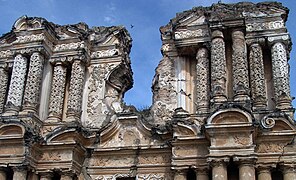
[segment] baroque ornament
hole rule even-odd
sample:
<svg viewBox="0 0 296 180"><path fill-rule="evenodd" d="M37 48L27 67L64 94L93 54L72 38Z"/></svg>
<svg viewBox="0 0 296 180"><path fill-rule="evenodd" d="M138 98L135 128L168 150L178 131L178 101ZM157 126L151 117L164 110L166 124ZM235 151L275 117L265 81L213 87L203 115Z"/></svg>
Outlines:
<svg viewBox="0 0 296 180"><path fill-rule="evenodd" d="M31 35L19 36L16 38L18 39L13 42L16 43L25 43L37 41L41 41L45 39L45 36L42 34L38 34L34 35L35 34Z"/></svg>
<svg viewBox="0 0 296 180"><path fill-rule="evenodd" d="M116 55L118 55L119 52L118 49L112 49L108 50L103 50L94 52L91 54L91 58L97 58L108 57L112 57Z"/></svg>
<svg viewBox="0 0 296 180"><path fill-rule="evenodd" d="M5 102L5 98L7 90L8 76L6 69L4 67L0 67L0 112L3 112L3 110Z"/></svg>
<svg viewBox="0 0 296 180"><path fill-rule="evenodd" d="M195 30L184 30L176 31L175 34L175 38L176 40L181 39L191 38L204 36L205 34L205 33L202 29L199 29Z"/></svg>
<svg viewBox="0 0 296 180"><path fill-rule="evenodd" d="M23 93L25 84L25 80L27 68L27 59L20 54L19 54L15 57L14 61L11 79L9 89L7 100L7 105L11 104L17 107L19 107L22 105Z"/></svg>

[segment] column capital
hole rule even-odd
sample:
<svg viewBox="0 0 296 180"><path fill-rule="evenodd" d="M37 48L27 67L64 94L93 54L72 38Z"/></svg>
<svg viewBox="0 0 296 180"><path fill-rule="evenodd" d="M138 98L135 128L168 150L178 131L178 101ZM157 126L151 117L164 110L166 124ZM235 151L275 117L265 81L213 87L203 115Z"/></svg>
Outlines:
<svg viewBox="0 0 296 180"><path fill-rule="evenodd" d="M249 38L251 39L246 39L246 44L251 47L254 46L259 46L260 45L261 46L265 44L265 39L263 38Z"/></svg>
<svg viewBox="0 0 296 180"><path fill-rule="evenodd" d="M207 160L210 164L211 167L214 167L228 164L230 159L229 157L218 157L220 158L213 157L209 157Z"/></svg>
<svg viewBox="0 0 296 180"><path fill-rule="evenodd" d="M202 168L199 167L195 169L195 172L198 174L208 175L210 169L208 168L210 167L200 167Z"/></svg>
<svg viewBox="0 0 296 180"><path fill-rule="evenodd" d="M212 31L212 39L219 38L224 38L223 32L221 30L215 29L217 30Z"/></svg>

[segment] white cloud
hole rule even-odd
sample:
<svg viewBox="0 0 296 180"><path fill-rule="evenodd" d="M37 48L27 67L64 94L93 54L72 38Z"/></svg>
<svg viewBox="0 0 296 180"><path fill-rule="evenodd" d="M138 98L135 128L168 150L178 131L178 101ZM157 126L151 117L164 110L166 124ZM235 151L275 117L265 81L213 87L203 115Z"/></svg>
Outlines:
<svg viewBox="0 0 296 180"><path fill-rule="evenodd" d="M115 22L115 18L110 16L105 16L104 18L104 22L111 24Z"/></svg>

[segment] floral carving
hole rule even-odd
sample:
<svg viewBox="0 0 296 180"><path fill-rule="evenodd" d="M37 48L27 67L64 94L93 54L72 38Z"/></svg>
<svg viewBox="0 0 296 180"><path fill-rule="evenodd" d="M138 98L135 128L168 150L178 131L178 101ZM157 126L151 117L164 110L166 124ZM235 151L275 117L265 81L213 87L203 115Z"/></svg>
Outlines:
<svg viewBox="0 0 296 180"><path fill-rule="evenodd" d="M284 28L284 23L281 19L280 21L264 22L254 22L247 24L246 25L246 30L249 31L255 31L272 30L277 29Z"/></svg>
<svg viewBox="0 0 296 180"><path fill-rule="evenodd" d="M14 53L10 50L5 50L7 51L0 51L0 58L7 58L12 56L13 54Z"/></svg>
<svg viewBox="0 0 296 180"><path fill-rule="evenodd" d="M27 68L27 59L21 55L19 54L15 57L14 61L11 79L9 89L7 100L7 104L10 105L10 104L15 106L19 107L22 105L23 93L25 84L25 80Z"/></svg>
<svg viewBox="0 0 296 180"><path fill-rule="evenodd" d="M195 30L184 30L176 31L175 34L175 39L182 39L191 38L204 36L206 34L202 29L199 29Z"/></svg>
<svg viewBox="0 0 296 180"><path fill-rule="evenodd" d="M59 118L61 117L63 110L64 95L66 79L66 67L62 66L63 65L59 63L54 66L52 85L51 90L49 109L49 116L56 116Z"/></svg>
<svg viewBox="0 0 296 180"><path fill-rule="evenodd" d="M217 37L212 40L211 53L211 89L214 97L217 96L225 96L226 84L226 66L225 49L225 45L224 41L222 37ZM216 33L220 33L222 34L223 33L219 31Z"/></svg>
<svg viewBox="0 0 296 180"><path fill-rule="evenodd" d="M7 90L8 76L6 69L4 67L0 67L0 113L4 111L3 110L5 102L5 98Z"/></svg>
<svg viewBox="0 0 296 180"><path fill-rule="evenodd" d="M32 35L18 36L16 41L13 42L18 43L24 43L37 41L41 41L45 39L45 38L43 34L38 34L34 35L34 34Z"/></svg>
<svg viewBox="0 0 296 180"><path fill-rule="evenodd" d="M72 65L72 68L70 84L69 95L67 111L69 113L73 113L78 115L80 117L82 98L83 87L84 81L85 67L82 61L76 60L75 59Z"/></svg>
<svg viewBox="0 0 296 180"><path fill-rule="evenodd" d="M271 50L272 56L272 68L274 85L275 95L275 99L278 106L279 102L279 98L283 95L288 96L286 97L290 98L290 94L289 77L289 66L287 60L287 53L284 45L283 44L278 42L273 45Z"/></svg>
<svg viewBox="0 0 296 180"><path fill-rule="evenodd" d="M264 71L263 58L262 49L260 45L256 43L257 44L252 44L250 48L250 73L251 87L252 97L254 102L254 106L261 106L265 107L266 105L266 95L264 77Z"/></svg>
<svg viewBox="0 0 296 180"><path fill-rule="evenodd" d="M197 53L196 60L197 58L196 73L197 71L196 82L196 92L197 102L196 100L197 107L197 111L201 111L206 112L208 111L209 103L209 95L208 93L210 89L209 68L209 63L208 54L208 50L205 48L200 48Z"/></svg>
<svg viewBox="0 0 296 180"><path fill-rule="evenodd" d="M43 69L44 59L42 55L38 52L34 52L36 53L33 53L30 59L30 64L28 73L27 82L25 89L24 100L24 108L32 107L32 108L36 109L39 102L39 98L40 92Z"/></svg>
<svg viewBox="0 0 296 180"><path fill-rule="evenodd" d="M117 55L118 55L118 49L111 49L109 50L103 50L94 52L91 54L91 58L98 58L107 57L111 57Z"/></svg>
<svg viewBox="0 0 296 180"><path fill-rule="evenodd" d="M257 152L262 153L282 153L284 150L284 148L286 144L284 143L278 143L274 142L276 143L260 143L257 147Z"/></svg>
<svg viewBox="0 0 296 180"><path fill-rule="evenodd" d="M246 44L244 36L244 33L241 31L234 31L232 34L232 39L233 43L232 47L233 53L232 53L233 73L233 84L234 84L233 88L235 95L248 95L249 93L249 81L248 68L247 53Z"/></svg>
<svg viewBox="0 0 296 180"><path fill-rule="evenodd" d="M61 44L59 44L54 47L54 51L60 51L71 50L75 50L80 48L84 48L85 46L84 42L77 42L77 43Z"/></svg>
<svg viewBox="0 0 296 180"><path fill-rule="evenodd" d="M151 173L153 174L141 174L137 175L137 179L140 180L164 180L166 179L164 175L162 174L155 174Z"/></svg>

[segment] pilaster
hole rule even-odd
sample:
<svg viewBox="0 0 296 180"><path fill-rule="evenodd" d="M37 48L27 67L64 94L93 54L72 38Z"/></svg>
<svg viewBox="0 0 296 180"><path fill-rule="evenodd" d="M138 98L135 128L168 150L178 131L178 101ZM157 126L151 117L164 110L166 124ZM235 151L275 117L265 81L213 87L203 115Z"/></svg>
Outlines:
<svg viewBox="0 0 296 180"><path fill-rule="evenodd" d="M233 76L233 83L234 101L240 102L244 102L249 99L249 77L248 68L247 53L247 49L243 31L241 30L234 30L232 33L232 43L233 41L232 48L232 56Z"/></svg>
<svg viewBox="0 0 296 180"><path fill-rule="evenodd" d="M196 174L196 179L199 180L209 180L209 176L208 169L204 169L206 168L202 169L197 169L195 170Z"/></svg>
<svg viewBox="0 0 296 180"><path fill-rule="evenodd" d="M226 101L227 100L226 91L226 63L225 50L225 46L224 37L222 31L218 30L216 30L212 33L211 54L211 85L212 99L211 101L215 104L213 105L218 105Z"/></svg>
<svg viewBox="0 0 296 180"><path fill-rule="evenodd" d="M27 178L27 168L25 167L14 167L13 170L13 180L26 180Z"/></svg>
<svg viewBox="0 0 296 180"><path fill-rule="evenodd" d="M6 180L7 176L7 172L5 171L8 171L4 168L0 168L0 180Z"/></svg>
<svg viewBox="0 0 296 180"><path fill-rule="evenodd" d="M49 115L48 120L53 121L60 121L62 117L63 110L64 96L66 81L66 73L67 69L63 64L62 62L56 62L54 65L53 75L51 91L50 97L49 108Z"/></svg>
<svg viewBox="0 0 296 180"><path fill-rule="evenodd" d="M0 64L0 112L1 114L4 110L5 98L7 90L8 77L7 66L6 64Z"/></svg>
<svg viewBox="0 0 296 180"><path fill-rule="evenodd" d="M23 110L27 111L31 111L35 113L37 113L37 108L40 101L39 97L40 97L41 84L43 72L44 57L43 56L40 52L35 52L31 55L30 60L30 64L28 72L27 81L25 89L24 100Z"/></svg>
<svg viewBox="0 0 296 180"><path fill-rule="evenodd" d="M257 168L258 180L272 180L271 171L271 167L269 166L260 166L258 167Z"/></svg>
<svg viewBox="0 0 296 180"><path fill-rule="evenodd" d="M10 113L15 114L19 111L22 104L24 90L26 78L27 66L27 60L23 55L19 54L18 53L15 57L13 65L13 68L9 88L6 106L6 111Z"/></svg>
<svg viewBox="0 0 296 180"><path fill-rule="evenodd" d="M186 180L187 178L187 171L185 170L175 170L174 175L174 180Z"/></svg>
<svg viewBox="0 0 296 180"><path fill-rule="evenodd" d="M214 159L210 161L210 164L212 168L212 179L215 180L226 180L228 179L227 172L227 164L229 160L228 158L224 159L226 158L220 158L218 159Z"/></svg>
<svg viewBox="0 0 296 180"><path fill-rule="evenodd" d="M286 165L282 166L282 168L283 176L284 180L295 180L296 178L296 167L293 165Z"/></svg>
<svg viewBox="0 0 296 180"><path fill-rule="evenodd" d="M67 121L77 121L80 119L81 111L82 98L83 92L83 88L85 72L85 68L84 63L80 60L74 60L73 64L72 65L71 78L70 82L69 97L67 107Z"/></svg>
<svg viewBox="0 0 296 180"><path fill-rule="evenodd" d="M263 53L262 50L261 45L256 42L251 44L249 48L250 52L249 56L250 62L250 71L251 91L254 104L253 105L254 110L261 109L265 109L267 105L266 102L267 101L266 97L266 93L264 75Z"/></svg>
<svg viewBox="0 0 296 180"><path fill-rule="evenodd" d="M255 180L256 178L255 169L255 165L253 161L242 161L241 163L240 161L239 170L239 180Z"/></svg>
<svg viewBox="0 0 296 180"><path fill-rule="evenodd" d="M271 49L272 63L272 67L274 86L276 106L279 109L284 109L291 108L291 103L289 79L289 68L287 56L287 53L285 45L281 42L276 42L276 43L272 45Z"/></svg>
<svg viewBox="0 0 296 180"><path fill-rule="evenodd" d="M209 97L210 87L209 68L208 49L203 47L198 49L196 56L197 63L196 68L197 77L196 78L196 86L197 108L196 106L197 112L201 112L204 113L209 112L209 101L210 101Z"/></svg>

